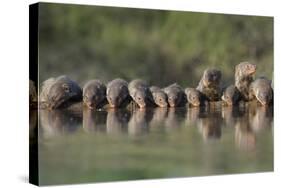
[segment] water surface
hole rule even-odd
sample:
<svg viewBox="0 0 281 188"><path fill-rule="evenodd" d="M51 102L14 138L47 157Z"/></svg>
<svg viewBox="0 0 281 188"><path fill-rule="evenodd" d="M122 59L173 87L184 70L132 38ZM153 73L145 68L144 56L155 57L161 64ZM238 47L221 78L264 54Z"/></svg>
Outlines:
<svg viewBox="0 0 281 188"><path fill-rule="evenodd" d="M56 184L62 184L139 179L195 176L273 171L273 113L271 107L264 107L256 106L235 108L227 107L192 108L160 108L129 111L124 109L101 111L82 110L78 111L57 110L51 111L39 110L38 140L39 166L39 181L41 185Z"/></svg>

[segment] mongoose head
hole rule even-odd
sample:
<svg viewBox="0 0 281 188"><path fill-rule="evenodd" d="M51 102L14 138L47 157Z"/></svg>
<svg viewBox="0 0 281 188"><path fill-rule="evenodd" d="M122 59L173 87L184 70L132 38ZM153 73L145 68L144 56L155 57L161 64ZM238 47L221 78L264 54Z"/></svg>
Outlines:
<svg viewBox="0 0 281 188"><path fill-rule="evenodd" d="M204 71L203 76L203 83L205 87L207 87L216 86L220 84L221 78L221 71L216 69L208 69Z"/></svg>
<svg viewBox="0 0 281 188"><path fill-rule="evenodd" d="M263 105L267 105L271 103L273 99L273 91L271 85L271 81L265 78L265 77L261 77L257 79L251 84L251 90L254 95L259 102Z"/></svg>
<svg viewBox="0 0 281 188"><path fill-rule="evenodd" d="M93 109L102 102L106 99L106 89L105 85L100 82L101 81L95 80L93 80L86 83L83 89L83 101L87 106L88 108Z"/></svg>
<svg viewBox="0 0 281 188"><path fill-rule="evenodd" d="M158 105L158 106L163 108L168 106L167 99L167 95L162 91L157 91L153 93L153 98L156 105Z"/></svg>
<svg viewBox="0 0 281 188"><path fill-rule="evenodd" d="M68 83L64 82L56 82L55 84L51 86L50 91L48 96L49 104L49 108L52 109L58 108L60 106L66 101L73 97L76 93L72 91L72 89L70 85Z"/></svg>
<svg viewBox="0 0 281 188"><path fill-rule="evenodd" d="M145 89L148 89L146 88L142 89L144 90L140 89L136 90L133 95L132 98L133 96L134 101L138 104L140 108L145 108L147 104L148 101L147 98L146 94L147 96Z"/></svg>
<svg viewBox="0 0 281 188"><path fill-rule="evenodd" d="M223 93L222 99L227 105L231 106L238 103L240 97L238 89L233 85L232 85L228 87L227 87Z"/></svg>
<svg viewBox="0 0 281 188"><path fill-rule="evenodd" d="M270 104L273 98L273 93L271 88L257 88L256 95L257 100L263 105L267 105Z"/></svg>
<svg viewBox="0 0 281 188"><path fill-rule="evenodd" d="M106 97L108 101L111 108L119 107L129 95L129 91L128 90L127 85L118 83L114 84L111 84L109 88L108 86L106 93Z"/></svg>
<svg viewBox="0 0 281 188"><path fill-rule="evenodd" d="M168 102L170 107L175 107L179 104L181 100L181 96L180 96L179 92L172 90L170 90L167 94L168 98Z"/></svg>
<svg viewBox="0 0 281 188"><path fill-rule="evenodd" d="M187 97L188 102L192 105L195 106L200 106L200 92L197 90L193 88L186 88L185 91L185 93Z"/></svg>
<svg viewBox="0 0 281 188"><path fill-rule="evenodd" d="M181 88L178 84L175 83L171 85L165 88L164 87L164 91L167 95L168 99L168 103L170 107L174 107L179 106L181 101L183 100L184 94L184 93Z"/></svg>
<svg viewBox="0 0 281 188"><path fill-rule="evenodd" d="M235 76L241 78L251 76L255 74L256 70L256 68L257 68L255 64L252 64L248 62L243 62L241 63L237 65L236 64L235 71Z"/></svg>

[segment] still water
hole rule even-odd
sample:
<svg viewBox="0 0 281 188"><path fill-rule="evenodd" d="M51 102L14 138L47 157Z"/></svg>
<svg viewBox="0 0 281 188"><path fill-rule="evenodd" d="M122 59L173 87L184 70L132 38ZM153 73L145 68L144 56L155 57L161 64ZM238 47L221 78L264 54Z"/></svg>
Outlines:
<svg viewBox="0 0 281 188"><path fill-rule="evenodd" d="M30 135L37 134L38 129L39 181L40 185L80 183L106 181L131 180L137 179L178 177L257 172L273 171L273 112L271 107L250 106L237 108L225 107L193 108L160 108L141 110L137 109L133 111L124 110L92 111L88 110L74 111L54 110L56 111L39 110L39 124L37 129L32 129ZM36 115L33 121L36 124ZM33 128L37 125L29 125Z"/></svg>

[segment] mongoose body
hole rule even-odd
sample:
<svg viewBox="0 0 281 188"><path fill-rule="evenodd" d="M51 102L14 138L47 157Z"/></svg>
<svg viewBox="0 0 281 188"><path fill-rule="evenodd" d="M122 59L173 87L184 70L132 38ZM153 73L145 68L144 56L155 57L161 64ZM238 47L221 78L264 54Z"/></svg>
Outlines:
<svg viewBox="0 0 281 188"><path fill-rule="evenodd" d="M134 79L136 80L131 81L128 86L130 95L135 102L140 108L144 108L154 103L153 101L153 97L148 85L145 81L138 79Z"/></svg>
<svg viewBox="0 0 281 188"><path fill-rule="evenodd" d="M84 85L83 90L83 101L86 106L91 109L94 109L102 107L103 104L106 104L106 86L99 80L90 80Z"/></svg>
<svg viewBox="0 0 281 188"><path fill-rule="evenodd" d="M186 103L186 97L183 90L178 84L175 83L171 85L165 88L164 87L164 91L167 95L168 99L168 103L170 107L181 107L185 105Z"/></svg>
<svg viewBox="0 0 281 188"><path fill-rule="evenodd" d="M206 100L211 101L217 101L221 99L221 89L220 85L221 79L221 71L216 69L206 69L204 72L202 77L196 89L201 92L206 99Z"/></svg>
<svg viewBox="0 0 281 188"><path fill-rule="evenodd" d="M237 86L231 85L227 87L223 92L222 100L224 101L226 105L230 106L238 104L241 98L241 95L239 91L236 87Z"/></svg>
<svg viewBox="0 0 281 188"><path fill-rule="evenodd" d="M254 79L254 75L256 71L256 65L247 62L243 62L235 66L235 85L241 94L242 98L244 101L248 101L251 100L249 94L249 88Z"/></svg>
<svg viewBox="0 0 281 188"><path fill-rule="evenodd" d="M41 107L46 108L53 109L66 107L66 106L75 102L83 100L82 99L82 91L78 84L74 81L68 78L68 77L64 75L56 78L51 78L43 82L40 98Z"/></svg>
<svg viewBox="0 0 281 188"><path fill-rule="evenodd" d="M166 107L168 106L167 97L166 93L158 87L156 86L151 86L150 89L151 92L153 97L154 102L157 106L162 107Z"/></svg>
<svg viewBox="0 0 281 188"><path fill-rule="evenodd" d="M128 84L125 80L118 78L113 80L107 84L106 97L110 107L112 108L116 108L120 107L130 98L128 88Z"/></svg>
<svg viewBox="0 0 281 188"><path fill-rule="evenodd" d="M192 106L200 106L202 103L202 97L200 92L194 88L186 88L185 91L186 96L188 103Z"/></svg>
<svg viewBox="0 0 281 188"><path fill-rule="evenodd" d="M268 105L272 103L273 101L273 90L271 86L271 81L263 77L255 80L250 86L250 98L256 99L263 105Z"/></svg>

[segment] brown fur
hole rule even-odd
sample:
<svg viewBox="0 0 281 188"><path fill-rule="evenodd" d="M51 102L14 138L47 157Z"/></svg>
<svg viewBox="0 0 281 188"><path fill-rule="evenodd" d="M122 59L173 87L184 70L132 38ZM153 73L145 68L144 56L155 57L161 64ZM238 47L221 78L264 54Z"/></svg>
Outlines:
<svg viewBox="0 0 281 188"><path fill-rule="evenodd" d="M151 85L150 90L153 96L154 102L154 103L160 107L167 107L168 105L167 100L167 96L165 92L158 87L154 86L152 86Z"/></svg>
<svg viewBox="0 0 281 188"><path fill-rule="evenodd" d="M239 91L234 85L231 85L227 87L223 92L222 100L224 101L226 105L230 106L238 104L240 99L241 99L241 95Z"/></svg>
<svg viewBox="0 0 281 188"><path fill-rule="evenodd" d="M194 88L186 88L185 91L186 97L189 104L193 106L200 106L202 103L202 97L200 92Z"/></svg>
<svg viewBox="0 0 281 188"><path fill-rule="evenodd" d="M263 77L264 78L259 78L254 81L250 86L249 95L251 99L256 99L260 104L265 105L270 105L273 101L273 90L271 86L271 82L267 79Z"/></svg>
<svg viewBox="0 0 281 188"><path fill-rule="evenodd" d="M128 84L125 80L118 78L113 80L107 84L106 96L110 107L113 108L117 108L123 106L123 105L131 100L129 94L128 88Z"/></svg>
<svg viewBox="0 0 281 188"><path fill-rule="evenodd" d="M75 82L71 80L66 76L63 75L56 78L51 78L47 80L43 83L40 95L40 107L43 108L55 109L58 108L64 108L71 104L82 100L82 91L78 84Z"/></svg>
<svg viewBox="0 0 281 188"><path fill-rule="evenodd" d="M235 66L235 85L241 94L242 98L244 101L248 101L251 100L250 96L249 95L249 88L254 79L254 75L256 71L256 65L247 62L243 62Z"/></svg>
<svg viewBox="0 0 281 188"><path fill-rule="evenodd" d="M91 80L87 82L83 88L83 101L86 106L91 109L101 108L104 105L102 104L106 104L106 86L99 80Z"/></svg>
<svg viewBox="0 0 281 188"><path fill-rule="evenodd" d="M128 86L130 95L135 102L140 108L144 108L148 106L152 103L154 103L153 101L153 97L148 85L145 81L138 79L134 79L136 80L131 81Z"/></svg>
<svg viewBox="0 0 281 188"><path fill-rule="evenodd" d="M164 87L164 92L167 94L168 98L168 102L170 107L180 107L185 106L186 102L186 97L183 90L182 89L178 84L175 83L171 85L165 88Z"/></svg>
<svg viewBox="0 0 281 188"><path fill-rule="evenodd" d="M221 89L220 85L221 79L221 71L220 71L216 69L206 69L204 72L202 77L196 89L202 93L205 98L209 101L217 101L221 99Z"/></svg>

